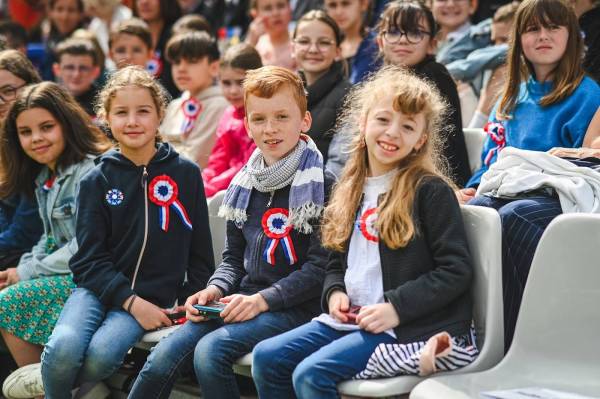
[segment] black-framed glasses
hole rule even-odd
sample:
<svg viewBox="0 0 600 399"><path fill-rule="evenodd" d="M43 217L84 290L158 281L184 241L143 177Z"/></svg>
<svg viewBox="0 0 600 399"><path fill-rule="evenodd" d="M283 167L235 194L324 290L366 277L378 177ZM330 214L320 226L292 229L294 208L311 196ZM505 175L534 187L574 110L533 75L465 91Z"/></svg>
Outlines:
<svg viewBox="0 0 600 399"><path fill-rule="evenodd" d="M431 32L420 30L406 32L398 30L391 31L383 31L383 39L391 44L395 44L399 42L404 35L408 43L413 44L418 44L424 39L426 35L431 35Z"/></svg>
<svg viewBox="0 0 600 399"><path fill-rule="evenodd" d="M304 51L308 51L314 43L318 51L323 52L329 51L333 47L335 46L335 41L329 39L321 38L313 42L312 40L306 37L300 37L293 40L299 50Z"/></svg>
<svg viewBox="0 0 600 399"><path fill-rule="evenodd" d="M9 85L0 88L0 98L4 103L11 101L15 99L19 90L25 86L25 84L18 87L13 87Z"/></svg>

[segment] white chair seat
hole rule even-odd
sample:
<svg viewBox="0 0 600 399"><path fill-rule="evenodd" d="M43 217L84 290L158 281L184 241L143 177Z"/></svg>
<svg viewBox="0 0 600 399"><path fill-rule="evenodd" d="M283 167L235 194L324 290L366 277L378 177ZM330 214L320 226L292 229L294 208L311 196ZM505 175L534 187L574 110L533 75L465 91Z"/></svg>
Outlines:
<svg viewBox="0 0 600 399"><path fill-rule="evenodd" d="M251 370L253 356L252 353L248 353L237 360L233 367L235 373L249 377L252 377Z"/></svg>
<svg viewBox="0 0 600 399"><path fill-rule="evenodd" d="M512 344L505 358L495 367L487 371L476 373L435 377L419 384L410 395L410 399L429 399L446 398L451 399L480 398L481 392L517 388L540 387L596 397L600 394L600 346L597 341L600 328L600 314L597 307L600 302L600 265L597 248L600 243L600 215L580 214L568 214L557 217L548 227L542 237L535 254L525 288Z"/></svg>

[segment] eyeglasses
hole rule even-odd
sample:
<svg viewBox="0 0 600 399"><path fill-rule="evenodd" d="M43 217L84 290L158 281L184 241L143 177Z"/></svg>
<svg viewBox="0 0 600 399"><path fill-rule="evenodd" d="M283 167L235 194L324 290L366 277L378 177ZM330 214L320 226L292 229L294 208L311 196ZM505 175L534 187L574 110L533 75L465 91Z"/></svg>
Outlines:
<svg viewBox="0 0 600 399"><path fill-rule="evenodd" d="M9 102L15 99L19 90L25 86L26 85L22 85L18 87L7 86L0 88L0 98L4 103Z"/></svg>
<svg viewBox="0 0 600 399"><path fill-rule="evenodd" d="M93 68L85 65L78 65L66 64L68 65L61 66L61 69L66 72L73 73L77 72L78 71L83 74L91 72Z"/></svg>
<svg viewBox="0 0 600 399"><path fill-rule="evenodd" d="M399 42L404 35L408 43L413 44L418 44L423 40L426 35L431 35L431 32L420 30L415 31L407 32L396 30L392 31L384 31L382 35L384 40L391 44L395 44Z"/></svg>
<svg viewBox="0 0 600 399"><path fill-rule="evenodd" d="M294 42L299 50L304 51L308 51L314 43L318 51L322 52L326 52L330 50L335 44L335 42L331 40L327 39L318 39L315 43L308 38L305 37L301 37L294 40Z"/></svg>

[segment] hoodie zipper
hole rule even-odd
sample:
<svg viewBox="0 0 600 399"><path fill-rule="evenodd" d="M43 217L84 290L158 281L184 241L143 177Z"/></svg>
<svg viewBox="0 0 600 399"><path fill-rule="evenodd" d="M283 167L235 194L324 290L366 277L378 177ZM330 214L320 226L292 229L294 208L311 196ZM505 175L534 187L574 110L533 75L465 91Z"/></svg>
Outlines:
<svg viewBox="0 0 600 399"><path fill-rule="evenodd" d="M141 184L143 189L144 203L144 211L145 209L144 218L144 236L141 249L139 255L135 269L132 281L131 288L133 290L141 263L144 252L146 247L148 234L148 199L147 186L148 174L146 166L144 166L142 175Z"/></svg>

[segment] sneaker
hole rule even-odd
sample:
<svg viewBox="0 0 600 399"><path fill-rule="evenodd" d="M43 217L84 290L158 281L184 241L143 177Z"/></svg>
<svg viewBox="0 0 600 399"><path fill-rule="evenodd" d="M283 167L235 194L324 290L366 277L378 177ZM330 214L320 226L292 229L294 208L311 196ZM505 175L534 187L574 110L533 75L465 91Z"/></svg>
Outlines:
<svg viewBox="0 0 600 399"><path fill-rule="evenodd" d="M8 399L21 399L32 398L44 395L44 391L41 373L41 364L39 363L25 366L18 369L7 377L3 384L3 395Z"/></svg>

